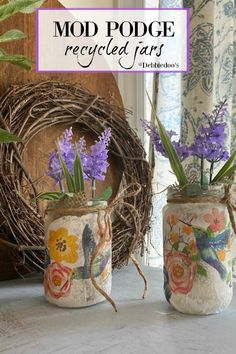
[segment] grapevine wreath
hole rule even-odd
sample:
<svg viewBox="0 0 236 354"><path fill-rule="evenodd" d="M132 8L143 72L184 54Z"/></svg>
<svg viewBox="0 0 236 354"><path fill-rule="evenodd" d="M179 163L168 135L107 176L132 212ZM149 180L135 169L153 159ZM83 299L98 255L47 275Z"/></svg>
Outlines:
<svg viewBox="0 0 236 354"><path fill-rule="evenodd" d="M40 131L59 124L73 125L75 123L81 125L85 131L91 132L97 136L108 126L112 128L112 139L109 153L121 160L122 177L120 188L125 190L129 186L127 193L123 195L124 204L121 203L115 207L112 224L113 234L113 268L119 268L126 264L132 252L138 248L143 253L145 242L144 238L150 224L151 202L151 174L142 144L135 132L131 129L126 119L124 110L111 104L103 98L92 94L83 87L62 82L47 81L36 84L25 84L11 87L0 99L0 119L1 127L7 129L22 138L23 143L11 144L1 144L0 149L1 162L0 181L0 217L1 221L0 238L0 245L9 246L11 251L12 261L16 269L23 265L28 271L37 270L42 270L44 266L44 234L43 217L36 202L27 196L27 192L22 188L22 181L27 180L31 195L36 196L38 192L33 180L23 163L23 153L26 146ZM141 191L137 193L130 193L129 189L137 183L141 186ZM136 213L131 212L135 207ZM133 208L126 206L131 204Z"/></svg>

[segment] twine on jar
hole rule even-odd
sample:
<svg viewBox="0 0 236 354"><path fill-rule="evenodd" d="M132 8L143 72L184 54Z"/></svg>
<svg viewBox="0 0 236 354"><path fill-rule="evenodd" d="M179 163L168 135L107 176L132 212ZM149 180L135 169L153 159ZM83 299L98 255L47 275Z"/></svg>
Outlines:
<svg viewBox="0 0 236 354"><path fill-rule="evenodd" d="M232 200L232 195L231 191L232 185L228 185L226 186L225 187L225 195L223 199L222 198L221 203L225 203L226 204L229 216L233 231L236 236L236 225L234 215L235 210L236 212L236 207L233 205Z"/></svg>
<svg viewBox="0 0 236 354"><path fill-rule="evenodd" d="M93 265L96 258L98 256L101 249L104 245L107 242L111 242L112 240L112 235L111 222L110 215L109 211L105 211L105 229L103 226L103 211L104 210L100 209L98 211L98 215L97 220L100 238L98 243L91 257L89 270L91 281L96 290L102 295L106 298L107 301L111 304L115 311L116 312L117 312L117 308L115 303L111 297L99 286L94 276L93 269Z"/></svg>
<svg viewBox="0 0 236 354"><path fill-rule="evenodd" d="M117 204L121 203L127 207L133 217L136 229L136 236L133 241L130 248L129 253L129 258L131 259L143 280L144 280L144 288L143 299L145 299L147 294L148 286L147 279L142 271L138 262L135 258L133 254L135 248L140 239L141 235L140 229L141 227L140 222L140 218L138 212L133 205L123 201L125 195L126 199L127 198L135 196L141 191L141 186L137 183L132 183L121 191L111 203L107 207L101 206L95 206L91 209L98 212L98 224L100 239L92 255L90 262L90 277L93 284L97 291L101 293L110 303L113 307L116 313L117 312L117 308L115 303L112 299L98 284L93 274L93 264L100 251L106 242L112 242L112 233L111 214L114 208ZM103 218L102 211L106 212L105 213L105 229L102 222ZM132 188L131 192L128 190Z"/></svg>
<svg viewBox="0 0 236 354"><path fill-rule="evenodd" d="M100 205L86 205L87 201L84 197L84 195L76 195L76 202L72 204L78 206L79 201L79 207L71 207L70 200L75 198L67 198L58 202L53 204L53 207L49 207L46 212L55 210L57 214L65 215L71 215L71 213L78 213L82 215L89 213L98 213L97 221L98 225L100 239L91 257L90 264L90 277L93 285L98 292L105 297L105 298L112 306L117 313L117 308L115 303L112 299L98 284L92 270L94 262L96 259L105 243L112 241L112 230L111 215L115 207L120 204L126 206L132 216L135 227L136 233L129 250L129 259L131 259L144 282L144 290L142 298L145 299L147 295L148 287L148 282L138 262L133 254L138 243L142 239L141 228L141 222L138 210L133 205L129 203L128 199L139 194L141 190L141 185L138 183L130 183L127 187L122 190L112 201L108 206ZM105 228L103 225L103 211L105 214ZM124 201L125 198L127 201Z"/></svg>
<svg viewBox="0 0 236 354"><path fill-rule="evenodd" d="M109 206L109 208L113 209L116 205L120 203L120 202L127 207L131 214L133 218L134 226L135 224L136 235L131 244L129 251L129 258L131 259L135 266L138 272L143 279L144 283L144 290L142 298L145 299L147 295L148 287L148 283L146 278L140 267L139 263L133 254L138 243L142 238L141 229L141 223L139 213L135 207L131 204L127 202L124 202L123 199L125 197L127 198L135 196L139 194L141 190L141 185L138 183L132 183L129 185L121 191ZM129 192L129 189L131 189L131 192Z"/></svg>

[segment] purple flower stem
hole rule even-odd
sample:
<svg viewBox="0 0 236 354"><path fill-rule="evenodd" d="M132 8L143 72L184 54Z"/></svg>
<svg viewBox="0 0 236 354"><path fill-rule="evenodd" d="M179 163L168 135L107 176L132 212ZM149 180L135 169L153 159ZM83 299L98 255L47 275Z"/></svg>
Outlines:
<svg viewBox="0 0 236 354"><path fill-rule="evenodd" d="M60 190L61 192L65 192L63 182L62 184L62 180L59 180L59 184Z"/></svg>
<svg viewBox="0 0 236 354"><path fill-rule="evenodd" d="M201 159L201 187L203 185L204 181L204 157L202 154Z"/></svg>
<svg viewBox="0 0 236 354"><path fill-rule="evenodd" d="M214 162L211 162L210 167L210 184L212 181L214 169Z"/></svg>
<svg viewBox="0 0 236 354"><path fill-rule="evenodd" d="M220 105L217 112L216 111L214 122L217 122L217 120L219 116L220 112L221 114L222 109L226 104L227 103L227 99L225 99Z"/></svg>
<svg viewBox="0 0 236 354"><path fill-rule="evenodd" d="M92 198L95 198L96 194L96 183L95 178L93 178L91 179L92 191Z"/></svg>

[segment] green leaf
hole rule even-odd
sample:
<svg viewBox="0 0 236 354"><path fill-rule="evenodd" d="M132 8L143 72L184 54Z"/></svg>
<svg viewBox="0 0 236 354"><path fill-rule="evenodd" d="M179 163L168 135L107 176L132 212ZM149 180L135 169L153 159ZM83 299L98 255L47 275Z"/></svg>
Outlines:
<svg viewBox="0 0 236 354"><path fill-rule="evenodd" d="M159 119L157 115L155 107L153 105L149 95L148 96L148 92L147 95L153 111L155 113L157 122L157 126L161 141L163 145L169 160L172 170L176 177L180 186L182 187L188 184L188 180L185 173L182 165L178 155L171 141L169 136L166 131L165 128Z"/></svg>
<svg viewBox="0 0 236 354"><path fill-rule="evenodd" d="M199 253L196 254L191 256L189 256L191 260L197 262L195 261L200 261L201 258L200 257Z"/></svg>
<svg viewBox="0 0 236 354"><path fill-rule="evenodd" d="M85 191L84 176L81 160L79 155L77 152L76 157L74 163L74 178L75 190L76 192L80 192Z"/></svg>
<svg viewBox="0 0 236 354"><path fill-rule="evenodd" d="M36 8L41 6L42 5L44 1L42 0L10 0L9 2L5 4L0 6L0 21L2 21L9 17L13 16L14 15L19 12L28 13L33 12Z"/></svg>
<svg viewBox="0 0 236 354"><path fill-rule="evenodd" d="M102 193L99 198L102 200L106 201L109 200L112 195L112 187L109 186L109 187L105 189Z"/></svg>
<svg viewBox="0 0 236 354"><path fill-rule="evenodd" d="M185 246L182 252L186 254L187 256L189 253L189 246Z"/></svg>
<svg viewBox="0 0 236 354"><path fill-rule="evenodd" d="M41 6L44 2L46 0L36 0L38 1L33 1L32 5L30 5L26 7L22 10L19 12L27 14L34 12L36 9L37 8L41 7Z"/></svg>
<svg viewBox="0 0 236 354"><path fill-rule="evenodd" d="M25 38L25 34L22 31L15 29L8 31L4 33L4 34L0 36L0 43L5 42L16 40L19 40Z"/></svg>
<svg viewBox="0 0 236 354"><path fill-rule="evenodd" d="M6 55L6 51L2 48L0 48L0 56L5 55Z"/></svg>
<svg viewBox="0 0 236 354"><path fill-rule="evenodd" d="M105 189L99 197L93 198L94 201L108 201L110 198L112 194L112 189L113 188L109 187Z"/></svg>
<svg viewBox="0 0 236 354"><path fill-rule="evenodd" d="M214 233L209 227L206 229L207 235L209 238L215 237Z"/></svg>
<svg viewBox="0 0 236 354"><path fill-rule="evenodd" d="M236 158L236 152L235 150L220 170L214 178L211 183L216 183L222 181L224 178L229 176L229 173L234 173L230 171L232 167L236 167L234 166L236 165L232 166L233 165Z"/></svg>
<svg viewBox="0 0 236 354"><path fill-rule="evenodd" d="M177 242L173 244L172 248L176 250L176 252L179 248L179 242Z"/></svg>
<svg viewBox="0 0 236 354"><path fill-rule="evenodd" d="M0 61L2 61L10 63L14 65L16 65L26 70L31 70L32 66L32 65L34 62L30 59L22 55L11 55L2 53L2 49L1 52L0 57Z"/></svg>
<svg viewBox="0 0 236 354"><path fill-rule="evenodd" d="M232 272L231 271L227 274L226 283L227 284L228 284L232 282Z"/></svg>
<svg viewBox="0 0 236 354"><path fill-rule="evenodd" d="M74 193L57 192L47 192L45 193L41 193L37 195L35 199L44 200L60 200L66 197L72 198L74 195Z"/></svg>
<svg viewBox="0 0 236 354"><path fill-rule="evenodd" d="M68 169L63 159L58 146L58 150L57 151L60 163L63 170L66 181L67 186L69 194L70 193L74 193L76 192L73 178Z"/></svg>
<svg viewBox="0 0 236 354"><path fill-rule="evenodd" d="M79 280L83 279L83 272L78 270L77 272L77 269L75 269L72 274L72 279L75 280Z"/></svg>
<svg viewBox="0 0 236 354"><path fill-rule="evenodd" d="M0 128L0 143L7 143L18 142L22 142L22 140L18 137L5 130Z"/></svg>
<svg viewBox="0 0 236 354"><path fill-rule="evenodd" d="M207 277L207 272L205 268L200 265L197 265L197 273L202 276Z"/></svg>
<svg viewBox="0 0 236 354"><path fill-rule="evenodd" d="M236 165L233 165L232 167L227 170L221 180L222 181L227 178L229 178L233 175L236 170ZM229 181L230 183L232 182L230 181Z"/></svg>
<svg viewBox="0 0 236 354"><path fill-rule="evenodd" d="M36 199L43 200L59 200L63 198L63 193L57 192L47 192L45 193L41 193L36 196Z"/></svg>

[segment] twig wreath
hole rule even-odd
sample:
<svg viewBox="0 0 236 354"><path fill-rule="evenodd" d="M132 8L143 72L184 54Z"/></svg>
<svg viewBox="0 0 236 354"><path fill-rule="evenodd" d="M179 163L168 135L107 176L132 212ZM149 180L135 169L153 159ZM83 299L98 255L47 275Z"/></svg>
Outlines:
<svg viewBox="0 0 236 354"><path fill-rule="evenodd" d="M99 135L106 127L112 127L112 138L110 150L111 155L119 158L122 163L122 175L121 188L124 189L123 202L115 207L112 223L113 237L112 243L113 251L113 268L119 268L126 264L134 251L139 248L143 254L145 241L144 237L149 228L151 209L151 174L149 166L145 158L145 152L137 135L130 127L126 119L124 110L109 103L104 99L89 92L83 87L62 82L47 81L42 83L20 85L11 87L0 99L0 125L20 137L24 143L11 144L7 145L2 144L0 148L1 163L0 180L0 214L1 228L0 243L10 247L13 263L16 269L23 264L29 270L42 270L44 266L44 241L43 218L40 214L38 206L22 188L22 180L27 180L31 190L31 195L37 195L36 187L24 165L22 156L26 146L40 131L59 124L69 125L78 124L84 127L86 131ZM138 183L141 187L139 193L129 191ZM132 205L133 209L127 206Z"/></svg>

